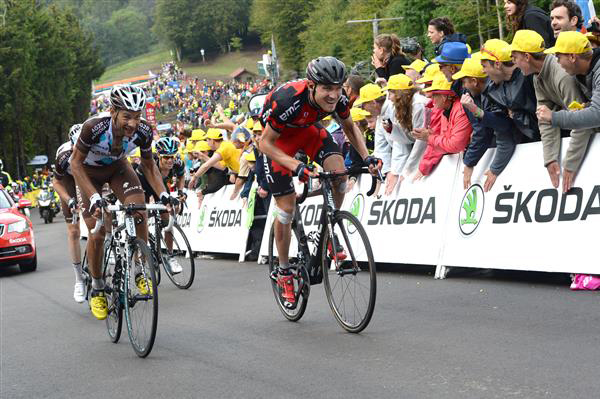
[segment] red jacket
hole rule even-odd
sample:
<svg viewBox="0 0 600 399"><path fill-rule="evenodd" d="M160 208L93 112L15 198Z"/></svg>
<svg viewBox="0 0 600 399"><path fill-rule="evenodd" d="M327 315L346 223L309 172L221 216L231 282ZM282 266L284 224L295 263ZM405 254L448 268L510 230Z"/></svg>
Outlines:
<svg viewBox="0 0 600 399"><path fill-rule="evenodd" d="M472 127L461 103L459 98L455 97L448 119L444 114L443 110L434 109L432 116L432 121L430 126L431 132L428 139L428 145L419 165L419 169L423 175L428 176L444 155L463 152L471 139ZM434 123L434 116L440 115L440 123Z"/></svg>

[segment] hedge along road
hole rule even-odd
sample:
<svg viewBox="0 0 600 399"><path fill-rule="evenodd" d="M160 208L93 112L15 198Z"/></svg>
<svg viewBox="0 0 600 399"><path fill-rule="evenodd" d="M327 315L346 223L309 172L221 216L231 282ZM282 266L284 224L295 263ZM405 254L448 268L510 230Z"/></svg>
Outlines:
<svg viewBox="0 0 600 399"><path fill-rule="evenodd" d="M72 301L73 275L67 254L66 229L61 216L52 225L44 225L34 210L33 215L39 254L38 272L20 275L14 267L0 269L0 398L63 397L83 396L102 399L124 393L148 392L152 397L211 398L319 397L336 398L393 397L412 398L550 398L594 397L597 375L599 310L597 293L569 291L566 275L461 269L453 271L445 281L432 279L433 268L380 266L377 306L371 325L360 335L345 334L332 318L321 286L314 287L306 315L298 324L285 321L275 306L265 266L228 260L200 260L196 280L189 291L178 290L166 279L161 285L158 335L152 354L146 359L139 359L132 351L125 330L118 345L109 342L103 322L93 320L85 305Z"/></svg>

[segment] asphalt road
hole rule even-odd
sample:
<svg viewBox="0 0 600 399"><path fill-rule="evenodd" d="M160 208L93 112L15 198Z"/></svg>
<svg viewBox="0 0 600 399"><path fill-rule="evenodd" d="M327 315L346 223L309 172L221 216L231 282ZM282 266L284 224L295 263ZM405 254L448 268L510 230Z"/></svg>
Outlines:
<svg viewBox="0 0 600 399"><path fill-rule="evenodd" d="M0 270L0 398L100 398L115 397L186 398L596 398L600 354L598 293L568 291L568 276L538 273L456 270L444 281L433 280L433 269L421 267L382 267L378 275L378 296L375 314L368 328L359 335L346 334L334 321L321 286L313 288L306 315L298 324L284 320L274 302L265 266L228 260L199 261L195 283L188 292L176 289L166 278L160 288L159 325L155 347L149 357L141 360L133 353L125 329L118 345L109 342L104 323L93 319L86 306L72 301L73 275L68 256L64 220L60 217L51 225L44 225L33 211L38 250L38 271L21 275L16 267Z"/></svg>

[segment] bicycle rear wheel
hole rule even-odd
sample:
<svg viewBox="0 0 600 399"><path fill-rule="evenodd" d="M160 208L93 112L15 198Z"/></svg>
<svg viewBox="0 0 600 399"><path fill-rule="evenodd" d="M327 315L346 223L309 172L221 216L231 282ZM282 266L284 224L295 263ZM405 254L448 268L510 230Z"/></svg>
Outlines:
<svg viewBox="0 0 600 399"><path fill-rule="evenodd" d="M195 264L192 250L188 240L185 234L179 225L174 225L172 230L173 240L173 251L172 255L182 268L180 273L173 274L169 265L169 257L165 237L166 232L163 229L161 240L161 253L163 266L167 275L174 285L181 289L187 289L192 285L195 275Z"/></svg>
<svg viewBox="0 0 600 399"><path fill-rule="evenodd" d="M332 311L339 324L348 332L357 333L363 330L369 323L373 314L376 300L376 268L369 240L365 231L359 220L349 212L339 210L334 217L333 225L334 235L330 233L328 225L325 230L325 234L321 242L321 263L323 268L325 292Z"/></svg>
<svg viewBox="0 0 600 399"><path fill-rule="evenodd" d="M269 274L276 303L285 318L291 321L297 321L301 319L306 309L310 288L309 278L305 268L301 265L298 265L298 270L294 277L294 282L295 292L302 288L297 296L295 308L291 309L286 307L283 301L281 289L275 280L271 277L277 269L279 265L279 258L275 254L276 247L275 244L274 223L269 234L268 256ZM295 228L292 230L295 235Z"/></svg>
<svg viewBox="0 0 600 399"><path fill-rule="evenodd" d="M125 314L130 341L136 354L140 357L145 357L151 352L156 336L158 313L158 297L153 257L146 243L137 237L127 245L131 246L125 274ZM136 276L140 276L137 283Z"/></svg>
<svg viewBox="0 0 600 399"><path fill-rule="evenodd" d="M121 265L117 263L116 251L110 241L105 241L103 253L103 275L105 283L105 287L108 309L108 315L106 321L107 332L112 342L116 343L119 341L122 329L123 313L123 305L121 299L121 286L122 272Z"/></svg>

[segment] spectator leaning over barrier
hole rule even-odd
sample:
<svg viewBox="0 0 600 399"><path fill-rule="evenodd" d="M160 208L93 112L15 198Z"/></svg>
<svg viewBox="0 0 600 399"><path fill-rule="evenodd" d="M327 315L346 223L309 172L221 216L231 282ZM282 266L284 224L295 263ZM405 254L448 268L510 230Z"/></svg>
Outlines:
<svg viewBox="0 0 600 399"><path fill-rule="evenodd" d="M415 82L422 77L421 73L426 69L427 63L426 62L419 59L418 59L414 61L409 65L402 66L404 67L402 68L406 71L405 74L414 82Z"/></svg>
<svg viewBox="0 0 600 399"><path fill-rule="evenodd" d="M353 107L351 110L351 115L353 123L355 123L364 136L365 142L369 155L373 155L374 141L374 130L368 127L367 118L371 116L369 112L361 108ZM349 148L346 154L345 163L346 168L359 167L363 165L363 161L359 154L353 146L348 143L347 144ZM359 177L350 175L346 192L350 192Z"/></svg>
<svg viewBox="0 0 600 399"><path fill-rule="evenodd" d="M432 63L427 66L424 71L422 78L415 80L416 85L422 89L428 87L432 84L433 78L437 73L441 72L439 63Z"/></svg>
<svg viewBox="0 0 600 399"><path fill-rule="evenodd" d="M386 83L390 76L403 72L402 65L407 65L411 63L402 51L400 40L396 34L380 34L375 38L373 46L372 64L376 69L377 78L376 83L382 85Z"/></svg>
<svg viewBox="0 0 600 399"><path fill-rule="evenodd" d="M550 7L550 12L551 24L555 39L562 31L576 31L582 28L584 20L581 9L573 0L554 0Z"/></svg>
<svg viewBox="0 0 600 399"><path fill-rule="evenodd" d="M200 206L205 195L216 192L227 184L227 174L225 170L226 169L222 162L218 162L215 166L207 169L206 173L199 177L196 184L194 183L193 189L200 189L197 193L199 204ZM194 153L196 158L195 171L199 170L202 165L210 160L213 152L209 144L205 141L199 141L194 148Z"/></svg>
<svg viewBox="0 0 600 399"><path fill-rule="evenodd" d="M586 100L585 104L570 106L575 112L569 110L553 111L544 105L539 106L537 112L541 123L549 123L554 126L564 129L584 129L600 127L600 49L592 49L591 45L584 34L577 32L562 32L558 37L556 46L544 51L548 54L555 54L561 67L570 75L575 77L580 88Z"/></svg>
<svg viewBox="0 0 600 399"><path fill-rule="evenodd" d="M484 95L488 97L513 120L520 134L516 143L540 141L540 137L538 123L535 112L536 106L535 90L531 79L525 77L512 61L510 45L506 42L498 39L491 39L485 42L481 50L482 65L485 72L489 77L491 81Z"/></svg>
<svg viewBox="0 0 600 399"><path fill-rule="evenodd" d="M237 149L232 142L223 140L222 132L218 129L210 128L207 133L207 143L214 152L210 159L202 165L192 178L189 185L190 190L194 188L198 178L205 174L209 168L216 166L222 160L224 164L233 174L236 185L236 189L232 194L231 199L236 198L239 192L237 188L241 189L243 182L237 182L237 175L239 172L239 161L241 153L241 150Z"/></svg>
<svg viewBox="0 0 600 399"><path fill-rule="evenodd" d="M553 45L555 41L553 29L551 25L551 21L548 15L540 8L530 4L528 0L504 0L504 7L507 18L507 27L512 35L517 31L522 29L533 30L539 33L544 39L547 46Z"/></svg>
<svg viewBox="0 0 600 399"><path fill-rule="evenodd" d="M465 93L461 80L453 81L452 76L460 70L464 61L470 57L466 44L459 42L448 42L442 49L441 55L435 58L434 61L438 63L440 70L445 76L448 81L452 83L452 89L459 98Z"/></svg>
<svg viewBox="0 0 600 399"><path fill-rule="evenodd" d="M516 144L514 133L515 128L511 119L484 94L489 82L481 64L481 53L474 53L470 59L465 60L461 69L457 74L453 75L453 79L462 81L464 87L467 91L461 98L461 102L465 108L469 110L473 118L477 120L477 123L472 123L473 129L472 139L463 157L464 169L463 174L464 190L471 186L471 179L474 167L491 145L495 136L497 148L489 170L485 174L484 191L490 191L497 177L505 168L514 152Z"/></svg>
<svg viewBox="0 0 600 399"><path fill-rule="evenodd" d="M389 195L393 192L415 143L415 139L411 133L414 129L426 127L427 118L429 111L425 106L429 101L425 96L420 95L415 87L414 83L407 75L399 74L390 77L388 85L384 90L388 90L388 96L390 104L389 110L386 114L387 120L391 122L391 131L388 132L392 142L392 161L390 173L386 176L386 185L385 194ZM426 141L418 140L418 146L422 149L421 154L426 147Z"/></svg>
<svg viewBox="0 0 600 399"><path fill-rule="evenodd" d="M574 102L585 104L586 100L575 78L567 74L559 65L555 56L544 54L544 45L543 38L536 32L529 30L521 30L516 33L511 46L513 59L524 75L533 75L534 85L538 107L544 106L553 111L568 110L570 105ZM543 145L544 165L547 169L553 186L558 188L561 169L560 164L561 132L560 128L540 122L539 126ZM563 177L563 192L569 191L572 186L575 175L584 157L591 135L595 131L589 130L574 130L570 132L572 138L564 160Z"/></svg>
<svg viewBox="0 0 600 399"><path fill-rule="evenodd" d="M444 75L440 73L434 77L432 85L423 91L432 93L433 101L435 108L442 110L441 122L431 128L415 128L412 135L417 139L427 141L427 148L419 165L419 169L412 181L418 180L425 176L429 175L442 158L444 154L452 154L464 151L471 138L472 128L465 111L456 93L451 89L452 83L448 81Z"/></svg>
<svg viewBox="0 0 600 399"><path fill-rule="evenodd" d="M438 17L429 21L427 35L435 47L434 51L436 56L442 55L442 49L445 44L449 42L460 42L466 44L466 35L456 32L454 26L448 17Z"/></svg>
<svg viewBox="0 0 600 399"><path fill-rule="evenodd" d="M388 141L387 134L383 127L383 119L381 115L383 106L386 101L386 92L378 85L370 83L363 86L360 90L360 96L355 102L355 106L362 105L362 108L369 112L371 118L375 118L374 156L381 159L383 163L382 172L384 174L390 171L391 165L392 147Z"/></svg>

